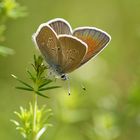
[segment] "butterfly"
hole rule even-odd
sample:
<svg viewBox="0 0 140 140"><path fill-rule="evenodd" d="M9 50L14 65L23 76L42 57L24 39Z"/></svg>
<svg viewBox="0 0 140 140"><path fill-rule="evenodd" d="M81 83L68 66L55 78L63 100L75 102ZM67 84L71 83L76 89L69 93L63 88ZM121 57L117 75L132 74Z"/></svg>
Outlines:
<svg viewBox="0 0 140 140"><path fill-rule="evenodd" d="M56 18L40 25L37 30L33 36L33 40L43 56L46 61L55 72L55 73L61 77L61 79L66 80L67 78L67 74L75 70L80 67L101 52L107 45L110 42L111 38L109 34L97 28L93 27L79 27L73 30L72 29L69 23L65 20L61 18Z"/></svg>

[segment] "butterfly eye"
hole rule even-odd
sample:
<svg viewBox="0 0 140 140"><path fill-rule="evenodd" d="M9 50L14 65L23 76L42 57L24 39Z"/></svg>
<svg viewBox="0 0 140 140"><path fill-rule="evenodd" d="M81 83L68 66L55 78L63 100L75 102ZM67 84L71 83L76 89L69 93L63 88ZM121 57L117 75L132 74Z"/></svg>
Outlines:
<svg viewBox="0 0 140 140"><path fill-rule="evenodd" d="M61 75L62 80L65 76L64 73L63 75Z"/></svg>
<svg viewBox="0 0 140 140"><path fill-rule="evenodd" d="M62 74L61 77L62 80L67 80L67 76L64 74Z"/></svg>

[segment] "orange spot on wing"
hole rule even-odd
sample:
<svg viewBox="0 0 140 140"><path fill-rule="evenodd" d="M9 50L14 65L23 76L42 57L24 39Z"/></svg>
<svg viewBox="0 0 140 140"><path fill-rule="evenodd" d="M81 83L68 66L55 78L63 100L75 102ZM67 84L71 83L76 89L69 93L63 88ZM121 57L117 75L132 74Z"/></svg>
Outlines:
<svg viewBox="0 0 140 140"><path fill-rule="evenodd" d="M88 46L88 50L86 55L85 58L86 59L90 58L93 54L96 49L98 42L98 41L93 40L93 38L89 36L90 37L81 37L81 40L85 42Z"/></svg>

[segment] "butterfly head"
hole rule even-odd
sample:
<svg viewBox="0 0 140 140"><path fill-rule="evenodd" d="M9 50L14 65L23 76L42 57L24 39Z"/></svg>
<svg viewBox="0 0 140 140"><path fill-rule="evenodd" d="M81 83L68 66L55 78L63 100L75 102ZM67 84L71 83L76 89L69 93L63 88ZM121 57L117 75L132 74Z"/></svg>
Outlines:
<svg viewBox="0 0 140 140"><path fill-rule="evenodd" d="M68 76L62 71L60 65L56 65L52 64L53 65L49 65L49 68L52 73L58 78L59 78L64 81L67 80L68 80Z"/></svg>

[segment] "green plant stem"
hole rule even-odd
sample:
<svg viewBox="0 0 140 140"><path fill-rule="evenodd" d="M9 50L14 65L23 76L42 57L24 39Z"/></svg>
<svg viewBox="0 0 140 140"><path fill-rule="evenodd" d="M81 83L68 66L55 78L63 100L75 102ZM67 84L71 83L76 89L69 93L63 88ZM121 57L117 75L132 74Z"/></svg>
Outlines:
<svg viewBox="0 0 140 140"><path fill-rule="evenodd" d="M36 122L37 108L37 94L35 92L33 95L33 128L32 133L33 131L33 136L32 140L39 140L37 139L36 128Z"/></svg>

